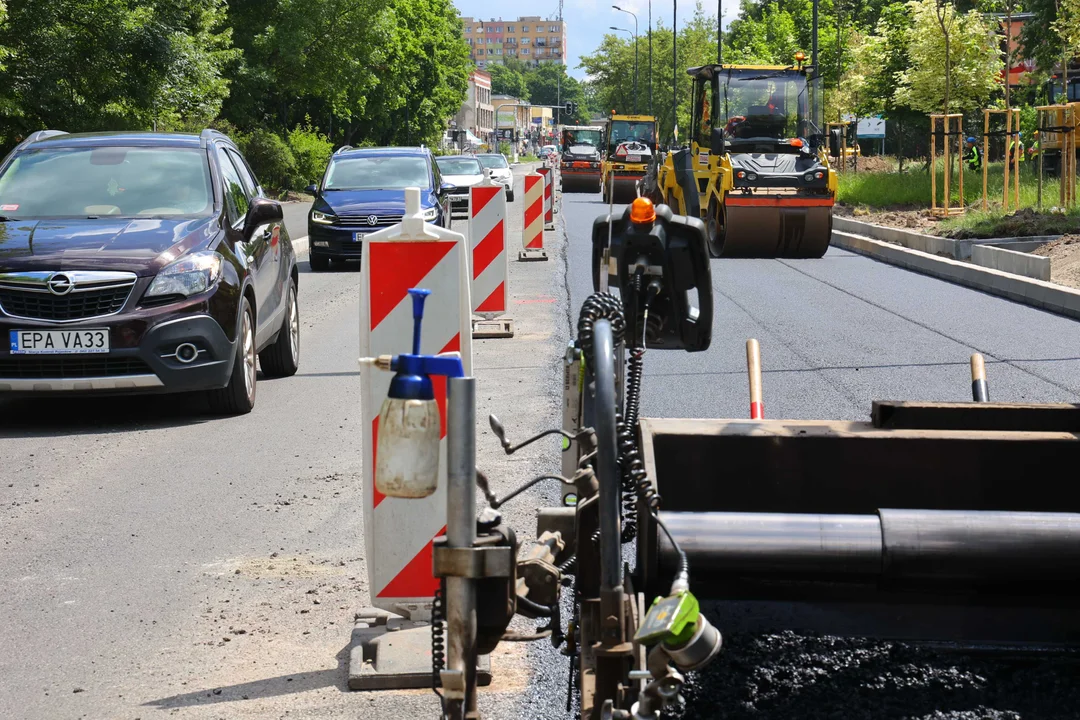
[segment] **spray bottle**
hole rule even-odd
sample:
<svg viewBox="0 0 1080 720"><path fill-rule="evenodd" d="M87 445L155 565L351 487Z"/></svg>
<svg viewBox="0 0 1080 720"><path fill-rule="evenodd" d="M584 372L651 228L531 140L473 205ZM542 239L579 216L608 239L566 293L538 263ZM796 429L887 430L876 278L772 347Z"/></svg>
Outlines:
<svg viewBox="0 0 1080 720"><path fill-rule="evenodd" d="M424 355L420 353L421 326L425 301L431 290L413 288L408 291L412 298L414 324L412 353L361 359L363 363L371 364L383 370L395 371L387 397L381 405L374 477L376 490L389 497L406 498L428 497L436 491L438 479L440 439L440 417L430 376L463 377L464 371L460 354Z"/></svg>

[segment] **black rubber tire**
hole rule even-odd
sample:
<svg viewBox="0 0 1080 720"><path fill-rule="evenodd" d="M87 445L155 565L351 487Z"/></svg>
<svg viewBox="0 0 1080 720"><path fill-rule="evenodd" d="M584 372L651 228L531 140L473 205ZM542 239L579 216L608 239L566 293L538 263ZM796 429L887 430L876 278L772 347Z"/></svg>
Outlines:
<svg viewBox="0 0 1080 720"><path fill-rule="evenodd" d="M712 258L718 258L722 256L723 244L722 231L718 217L719 213L719 208L714 195L709 201L706 221L707 237L709 253Z"/></svg>
<svg viewBox="0 0 1080 720"><path fill-rule="evenodd" d="M506 199L507 202L513 202L514 200L514 193L512 190L507 192Z"/></svg>
<svg viewBox="0 0 1080 720"><path fill-rule="evenodd" d="M241 301L240 324L237 332L236 351L232 371L228 385L223 388L209 391L207 396L212 411L218 414L240 415L249 413L254 407L256 392L255 318L247 298L243 297Z"/></svg>
<svg viewBox="0 0 1080 720"><path fill-rule="evenodd" d="M286 377L294 375L298 369L300 350L300 323L295 280L290 280L286 305L282 326L275 341L259 352L259 361L265 377Z"/></svg>
<svg viewBox="0 0 1080 720"><path fill-rule="evenodd" d="M312 271L320 272L328 270L330 265L330 258L327 256L310 252L309 255L309 263Z"/></svg>

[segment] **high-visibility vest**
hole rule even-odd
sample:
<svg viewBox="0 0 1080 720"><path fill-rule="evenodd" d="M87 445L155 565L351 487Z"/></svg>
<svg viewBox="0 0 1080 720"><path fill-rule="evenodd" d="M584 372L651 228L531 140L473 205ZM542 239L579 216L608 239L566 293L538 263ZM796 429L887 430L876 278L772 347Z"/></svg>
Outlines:
<svg viewBox="0 0 1080 720"><path fill-rule="evenodd" d="M1024 147L1022 141L1019 142L1015 139L1013 139L1010 144L1009 151L1009 158L1011 159L1014 151L1019 144L1019 160L1020 162L1024 161Z"/></svg>

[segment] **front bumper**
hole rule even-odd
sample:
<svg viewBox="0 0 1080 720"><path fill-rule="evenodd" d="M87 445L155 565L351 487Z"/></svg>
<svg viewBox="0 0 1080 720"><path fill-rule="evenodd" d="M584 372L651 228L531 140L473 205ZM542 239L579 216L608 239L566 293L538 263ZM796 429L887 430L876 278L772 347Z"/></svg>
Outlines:
<svg viewBox="0 0 1080 720"><path fill-rule="evenodd" d="M208 297L157 308L141 309L100 319L60 325L14 319L0 315L0 335L7 338L11 330L38 330L108 328L110 337L110 351L106 354L22 355L10 353L6 343L0 349L0 396L51 393L89 393L100 394L198 391L224 387L230 380L236 346L210 312L212 306L233 307L233 302L219 303ZM196 359L186 364L176 358L176 348L183 343L192 343L198 351ZM136 287L137 293L143 292L150 279L143 279Z"/></svg>
<svg viewBox="0 0 1080 720"><path fill-rule="evenodd" d="M361 226L347 227L309 223L308 233L309 237L309 253L339 259L359 259L362 255L363 242L354 240L356 232L370 234L384 228L380 227L365 228Z"/></svg>

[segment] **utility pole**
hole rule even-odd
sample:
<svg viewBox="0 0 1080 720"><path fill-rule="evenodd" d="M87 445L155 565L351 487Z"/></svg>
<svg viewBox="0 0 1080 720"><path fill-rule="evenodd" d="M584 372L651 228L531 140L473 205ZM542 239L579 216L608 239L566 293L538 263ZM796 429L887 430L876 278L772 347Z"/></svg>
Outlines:
<svg viewBox="0 0 1080 720"><path fill-rule="evenodd" d="M561 40L564 28L563 23L563 0L559 0L558 18L559 22L560 56L560 61L565 64L565 47L561 45ZM564 71L560 68L557 78L557 106L561 106L561 77ZM556 107L556 129L561 123L560 108Z"/></svg>
<svg viewBox="0 0 1080 720"><path fill-rule="evenodd" d="M818 67L818 37L819 15L819 0L813 0L812 13L812 60L814 76L816 77L820 74Z"/></svg>
<svg viewBox="0 0 1080 720"><path fill-rule="evenodd" d="M627 29L611 26L609 29L617 31L626 32L632 36L634 40L635 51L634 60L634 81L633 104L634 115L638 113L638 85L637 81L638 75L637 36Z"/></svg>
<svg viewBox="0 0 1080 720"><path fill-rule="evenodd" d="M648 1L648 42L649 64L649 79L648 92L649 112L650 116L654 116L652 88L652 77L653 73L652 50L651 23L651 0Z"/></svg>
<svg viewBox="0 0 1080 720"><path fill-rule="evenodd" d="M723 30L722 26L723 14L723 5L722 0L718 0L717 27L717 65L723 65L722 44L722 34Z"/></svg>
<svg viewBox="0 0 1080 720"><path fill-rule="evenodd" d="M635 61L634 68L634 113L638 114L639 110L638 103L638 40L639 36L638 19L635 13L623 9L617 5L612 5L612 9L631 15L634 19L635 23L633 36L634 40Z"/></svg>
<svg viewBox="0 0 1080 720"><path fill-rule="evenodd" d="M673 145L677 140L677 108L678 104L677 91L678 68L677 51L677 0L673 0L673 83L672 87L673 93L673 124L672 131Z"/></svg>

